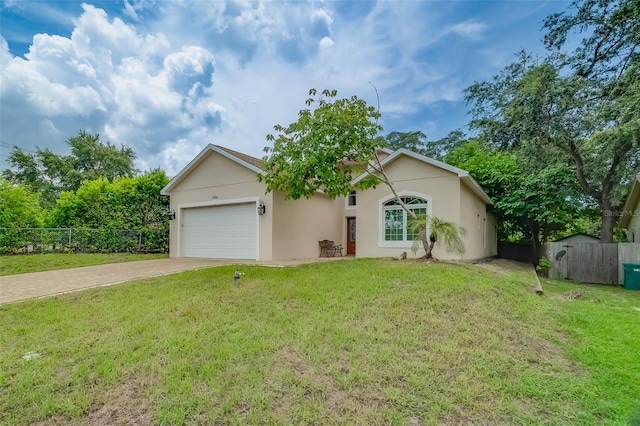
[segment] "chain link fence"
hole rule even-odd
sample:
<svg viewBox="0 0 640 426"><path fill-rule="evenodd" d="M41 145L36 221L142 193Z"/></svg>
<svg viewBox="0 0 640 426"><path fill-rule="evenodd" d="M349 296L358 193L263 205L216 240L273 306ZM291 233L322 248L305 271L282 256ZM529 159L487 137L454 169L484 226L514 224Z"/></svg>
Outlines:
<svg viewBox="0 0 640 426"><path fill-rule="evenodd" d="M169 236L168 229L129 230L119 229L63 228L0 228L0 254L42 253L49 252L64 252L87 253L142 252L146 253L161 252L167 252L169 245Z"/></svg>

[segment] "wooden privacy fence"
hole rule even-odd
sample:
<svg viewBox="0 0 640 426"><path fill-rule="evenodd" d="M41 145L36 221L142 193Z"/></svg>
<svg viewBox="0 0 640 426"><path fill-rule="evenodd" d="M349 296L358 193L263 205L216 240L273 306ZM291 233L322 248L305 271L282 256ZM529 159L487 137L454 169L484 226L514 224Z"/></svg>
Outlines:
<svg viewBox="0 0 640 426"><path fill-rule="evenodd" d="M568 279L579 282L621 285L624 281L623 263L640 263L640 243L583 243L561 242L551 242L543 244L543 253L550 261L552 265L549 271L549 278L556 279Z"/></svg>
<svg viewBox="0 0 640 426"><path fill-rule="evenodd" d="M513 260L521 262L532 263L534 262L534 254L533 249L531 244L511 244L502 243L498 244L497 255L498 258L507 259Z"/></svg>

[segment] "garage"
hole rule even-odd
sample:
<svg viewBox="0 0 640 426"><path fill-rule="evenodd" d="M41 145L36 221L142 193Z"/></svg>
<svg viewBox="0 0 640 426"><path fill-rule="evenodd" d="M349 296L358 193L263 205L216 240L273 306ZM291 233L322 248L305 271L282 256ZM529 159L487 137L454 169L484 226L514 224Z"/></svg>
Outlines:
<svg viewBox="0 0 640 426"><path fill-rule="evenodd" d="M238 204L188 208L182 210L182 231L183 235L182 256L186 257L232 259L257 259L257 212L255 203Z"/></svg>

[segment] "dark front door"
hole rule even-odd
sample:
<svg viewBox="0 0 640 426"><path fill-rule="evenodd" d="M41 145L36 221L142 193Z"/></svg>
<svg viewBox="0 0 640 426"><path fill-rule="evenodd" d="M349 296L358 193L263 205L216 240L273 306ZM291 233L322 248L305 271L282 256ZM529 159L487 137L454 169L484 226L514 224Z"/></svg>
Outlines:
<svg viewBox="0 0 640 426"><path fill-rule="evenodd" d="M356 218L347 218L347 242L346 255L356 255Z"/></svg>

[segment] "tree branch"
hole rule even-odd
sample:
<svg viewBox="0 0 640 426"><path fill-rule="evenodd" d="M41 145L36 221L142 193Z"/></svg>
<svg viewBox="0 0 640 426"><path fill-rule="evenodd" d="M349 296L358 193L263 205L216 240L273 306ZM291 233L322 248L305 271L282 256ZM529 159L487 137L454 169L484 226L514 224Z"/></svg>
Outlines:
<svg viewBox="0 0 640 426"><path fill-rule="evenodd" d="M598 201L598 204L601 204L602 200L602 192L595 190L587 180L584 174L584 163L582 158L574 142L569 138L565 137L569 143L570 155L572 160L576 168L576 172L578 180L580 185L586 193Z"/></svg>

